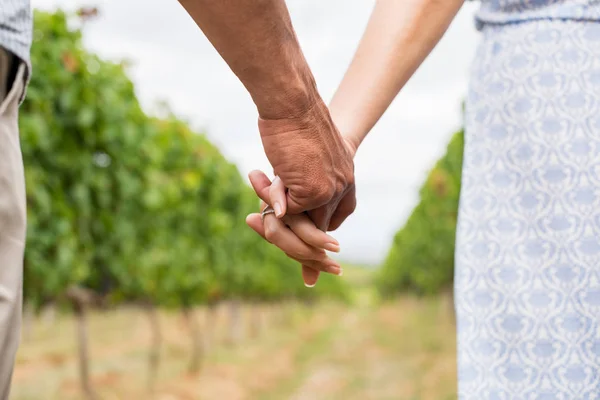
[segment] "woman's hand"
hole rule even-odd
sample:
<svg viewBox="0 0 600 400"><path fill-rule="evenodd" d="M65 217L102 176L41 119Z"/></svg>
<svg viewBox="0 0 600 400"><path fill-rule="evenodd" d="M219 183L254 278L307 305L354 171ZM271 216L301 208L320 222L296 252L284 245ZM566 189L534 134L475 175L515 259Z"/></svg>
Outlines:
<svg viewBox="0 0 600 400"><path fill-rule="evenodd" d="M249 176L252 185L258 196L262 199L261 210L267 205L277 204L276 211L277 216L272 214L266 214L263 222L259 213L250 214L247 218L247 224L265 239L280 248L291 258L301 263L303 267L303 277L306 286L312 287L316 282L321 271L338 275L342 275L342 269L339 263L328 257L325 251L339 252L339 244L335 239L318 229L312 221L306 214L290 215L284 215L286 210L286 192L281 181L276 177L272 183L262 171L252 171Z"/></svg>
<svg viewBox="0 0 600 400"><path fill-rule="evenodd" d="M322 259L324 253L323 249L339 253L339 244L335 239L324 233L316 223L321 224L329 230L334 230L339 227L347 215L352 213L356 205L354 191L337 205L337 211L332 215L323 214L323 208L306 212L299 215L285 215L287 211L287 189L277 176L272 183L262 171L252 171L249 176L252 185L257 195L262 199L261 211L267 203L274 208L276 218L274 222L266 222L274 217L266 215L263 222L258 214L250 214L247 219L247 224L264 238L283 250L289 257L301 263L303 279L306 286L313 287L316 283L321 271L341 275L341 268L338 263L328 258ZM295 256L286 249L292 246L299 252L302 244L307 244L313 248L313 258L309 259ZM356 145L347 138L343 137L344 145L353 159L357 149ZM296 234L296 239L288 234ZM279 238L282 234L286 238ZM316 254L314 250L320 250ZM339 272L335 267L339 267Z"/></svg>

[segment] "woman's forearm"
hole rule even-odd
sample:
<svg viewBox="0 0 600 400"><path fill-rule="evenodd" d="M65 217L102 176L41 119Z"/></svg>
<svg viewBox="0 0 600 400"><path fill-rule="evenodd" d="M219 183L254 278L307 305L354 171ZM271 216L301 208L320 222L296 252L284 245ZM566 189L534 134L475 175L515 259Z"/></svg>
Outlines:
<svg viewBox="0 0 600 400"><path fill-rule="evenodd" d="M464 0L378 0L352 62L330 104L330 111L334 121L345 137L357 148L391 103L394 98L442 37Z"/></svg>

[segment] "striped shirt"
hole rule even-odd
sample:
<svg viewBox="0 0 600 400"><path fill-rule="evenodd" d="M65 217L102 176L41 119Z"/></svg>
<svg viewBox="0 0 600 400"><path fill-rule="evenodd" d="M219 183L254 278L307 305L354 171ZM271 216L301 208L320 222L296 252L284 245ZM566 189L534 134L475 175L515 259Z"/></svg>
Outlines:
<svg viewBox="0 0 600 400"><path fill-rule="evenodd" d="M28 65L28 77L31 73L30 50L32 38L32 13L30 0L0 0L0 46L12 53L18 57Z"/></svg>

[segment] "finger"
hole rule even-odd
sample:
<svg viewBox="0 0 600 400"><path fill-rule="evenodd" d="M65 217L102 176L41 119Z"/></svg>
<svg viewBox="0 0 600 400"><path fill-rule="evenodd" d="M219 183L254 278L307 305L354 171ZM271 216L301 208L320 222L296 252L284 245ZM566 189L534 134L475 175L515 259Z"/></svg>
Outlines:
<svg viewBox="0 0 600 400"><path fill-rule="evenodd" d="M313 210L309 210L307 213L310 218L314 223L318 229L325 232L329 225L330 218L332 213L335 208L326 206L323 206Z"/></svg>
<svg viewBox="0 0 600 400"><path fill-rule="evenodd" d="M326 266L324 264L314 261L303 261L307 263L302 265L302 275L305 286L310 287L314 287L319 279L320 271L324 271L341 276L343 272L341 266L333 264ZM248 215L246 219L247 224L262 237L266 239L264 230L264 226L258 213ZM293 257L289 257L301 263L303 262Z"/></svg>
<svg viewBox="0 0 600 400"><path fill-rule="evenodd" d="M268 177L262 171L258 170L252 170L248 176L251 184L258 197L266 203L270 203L270 199L269 188L272 183Z"/></svg>
<svg viewBox="0 0 600 400"><path fill-rule="evenodd" d="M318 261L312 260L304 260L293 258L297 261L301 263L303 267L307 267L317 272L324 272L329 273L335 275L341 276L343 272L341 265L337 264L330 264ZM294 257L289 257L292 258Z"/></svg>
<svg viewBox="0 0 600 400"><path fill-rule="evenodd" d="M281 203L283 210L283 215L287 212L293 214L299 214L307 210L291 196L289 192L285 190L285 186L282 180L276 178L272 183L265 173L259 170L252 170L248 176L251 184L258 197L267 203L272 204L270 196L271 196L270 190L271 185L278 179L283 190L283 195L282 193L280 198L280 193L277 194L277 198L281 199ZM276 187L273 191L281 192L282 190Z"/></svg>
<svg viewBox="0 0 600 400"><path fill-rule="evenodd" d="M316 271L320 272L324 272L336 275L342 275L342 267L337 261L332 259L328 259L323 261L319 260L303 259L296 257L293 254L285 253L289 258L299 262L303 267L307 267Z"/></svg>
<svg viewBox="0 0 600 400"><path fill-rule="evenodd" d="M309 260L300 258L295 255L291 253L286 253L287 256L301 263L308 265L312 268L321 271L333 273L336 273L337 269L341 269L341 265L336 261L330 258L325 258L322 260L311 260L315 262L313 263L306 262ZM246 219L246 223L257 233L266 240L266 237L264 225L258 213L254 213L248 215ZM328 268L330 267L336 267L334 268Z"/></svg>
<svg viewBox="0 0 600 400"><path fill-rule="evenodd" d="M265 209L267 205L267 203L265 203L262 199L260 202L260 209L261 211Z"/></svg>
<svg viewBox="0 0 600 400"><path fill-rule="evenodd" d="M324 250L309 245L304 242L297 236L279 219L272 215L268 214L264 218L264 233L267 240L281 249L286 253L295 258L304 260L333 261L328 258Z"/></svg>
<svg viewBox="0 0 600 400"><path fill-rule="evenodd" d="M322 202L316 202L312 199L300 198L294 195L294 189L289 187L288 187L286 199L288 214L299 214L304 212L310 210L323 207L328 204Z"/></svg>
<svg viewBox="0 0 600 400"><path fill-rule="evenodd" d="M286 189L283 183L280 178L276 176L272 182L269 188L269 195L270 203L275 211L277 218L281 218L285 215L287 202L286 201Z"/></svg>
<svg viewBox="0 0 600 400"><path fill-rule="evenodd" d="M332 231L337 229L343 223L345 219L355 211L356 205L356 191L355 187L351 187L353 188L343 197L334 213L331 218L328 228L328 231Z"/></svg>
<svg viewBox="0 0 600 400"><path fill-rule="evenodd" d="M317 228L312 220L305 213L297 215L286 215L282 220L293 232L299 238L306 243L312 246L334 252L339 252L340 250L339 242L329 235Z"/></svg>
<svg viewBox="0 0 600 400"><path fill-rule="evenodd" d="M340 267L339 263L328 257L323 250L306 244L299 238L280 220L269 215L265 215L264 222L261 221L260 214L255 213L247 216L246 223L256 232L262 237L282 250L290 257L300 262L307 260L319 261L324 265L335 266Z"/></svg>
<svg viewBox="0 0 600 400"><path fill-rule="evenodd" d="M308 210L306 207L295 200L294 196L290 194L291 192L289 189L286 195L287 214L300 214Z"/></svg>
<svg viewBox="0 0 600 400"><path fill-rule="evenodd" d="M305 286L311 288L315 286L318 280L320 273L319 271L309 267L303 264L302 269L302 273L303 279Z"/></svg>
<svg viewBox="0 0 600 400"><path fill-rule="evenodd" d="M259 213L252 213L254 214L249 214L246 218L246 222L248 226L261 236L262 238L266 240L266 238L264 230L264 226L261 220L261 218Z"/></svg>
<svg viewBox="0 0 600 400"><path fill-rule="evenodd" d="M306 212L298 215L286 215L281 219L287 227L289 227L297 237L309 245L318 248L334 252L340 252L339 242L334 238L321 230L317 229L313 221L308 216ZM261 210L267 206L267 203L261 200L260 205ZM262 224L262 219L259 224L259 217L256 217L256 225ZM264 230L261 225L260 229L264 232ZM261 214L255 214L258 216Z"/></svg>

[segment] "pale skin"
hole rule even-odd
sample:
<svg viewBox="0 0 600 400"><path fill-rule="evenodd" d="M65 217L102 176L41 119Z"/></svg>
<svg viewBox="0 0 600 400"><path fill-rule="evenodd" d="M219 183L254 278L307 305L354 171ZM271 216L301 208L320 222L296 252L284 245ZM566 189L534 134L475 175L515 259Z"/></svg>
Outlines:
<svg viewBox="0 0 600 400"><path fill-rule="evenodd" d="M329 106L330 114L353 155L376 123L387 109L392 101L439 41L465 0L378 0L352 62ZM293 259L302 259L304 264L317 270L341 275L341 267L324 267L325 250L339 251L339 247L331 247L332 240L319 230L306 214L296 215L292 224L286 215L286 185L277 178L272 183L262 171L254 171L249 174L251 182L258 196L269 205L278 204L283 210L277 215L267 214L262 222L259 214L252 214L247 217L247 224L260 235L281 249ZM306 286L314 286L316 280L305 280Z"/></svg>

